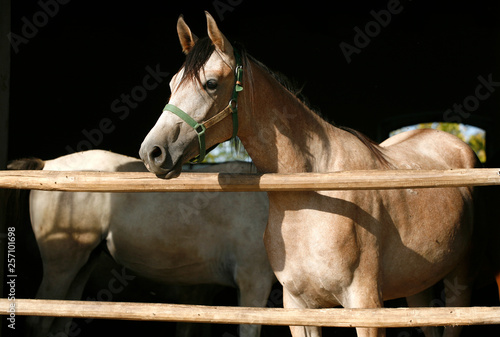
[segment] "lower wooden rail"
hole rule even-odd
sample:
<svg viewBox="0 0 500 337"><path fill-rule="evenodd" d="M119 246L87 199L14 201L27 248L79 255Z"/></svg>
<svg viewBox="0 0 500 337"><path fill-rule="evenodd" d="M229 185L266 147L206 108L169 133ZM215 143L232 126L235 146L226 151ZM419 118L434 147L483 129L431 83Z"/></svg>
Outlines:
<svg viewBox="0 0 500 337"><path fill-rule="evenodd" d="M403 327L500 324L500 307L398 308L363 309L294 309L187 305L114 302L72 301L50 300L18 299L11 301L7 299L0 299L0 315L52 316L57 317L89 318L123 320L187 322L206 323L280 325L345 327Z"/></svg>

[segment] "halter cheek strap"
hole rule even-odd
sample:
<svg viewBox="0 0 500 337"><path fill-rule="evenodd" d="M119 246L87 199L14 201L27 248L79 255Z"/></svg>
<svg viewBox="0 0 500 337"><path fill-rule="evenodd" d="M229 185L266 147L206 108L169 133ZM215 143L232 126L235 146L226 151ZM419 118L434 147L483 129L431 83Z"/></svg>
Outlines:
<svg viewBox="0 0 500 337"><path fill-rule="evenodd" d="M206 154L205 137L205 133L207 129L221 121L230 115L232 115L233 129L232 139L236 137L238 132L237 100L239 92L243 90L242 82L243 70L240 56L236 49L234 49L234 53L236 61L235 78L235 83L231 99L228 104L227 107L206 121L201 123L196 122L192 117L176 106L168 103L163 110L172 112L194 129L198 136L199 150L199 155L194 160L201 163L205 158Z"/></svg>
<svg viewBox="0 0 500 337"><path fill-rule="evenodd" d="M206 126L198 123L191 117L182 110L174 105L170 104L167 104L163 111L169 111L175 114L194 129L197 134L200 150L199 158L198 162L201 162L204 158L206 154L205 147L205 136Z"/></svg>

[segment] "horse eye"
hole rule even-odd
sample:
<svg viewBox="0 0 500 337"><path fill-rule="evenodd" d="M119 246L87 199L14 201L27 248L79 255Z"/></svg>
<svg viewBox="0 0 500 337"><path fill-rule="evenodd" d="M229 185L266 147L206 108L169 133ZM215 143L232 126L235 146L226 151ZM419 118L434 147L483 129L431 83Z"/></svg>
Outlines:
<svg viewBox="0 0 500 337"><path fill-rule="evenodd" d="M206 82L206 88L210 90L213 90L217 88L217 84L216 80L211 79Z"/></svg>

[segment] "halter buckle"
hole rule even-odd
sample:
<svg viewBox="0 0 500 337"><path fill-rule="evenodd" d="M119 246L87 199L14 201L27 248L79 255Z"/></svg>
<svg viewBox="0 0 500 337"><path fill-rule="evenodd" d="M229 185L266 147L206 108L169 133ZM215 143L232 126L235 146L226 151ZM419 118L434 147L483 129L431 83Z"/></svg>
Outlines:
<svg viewBox="0 0 500 337"><path fill-rule="evenodd" d="M243 73L243 67L241 64L236 66L235 73L236 80L235 83L235 89L234 89L236 93L242 91L243 89L243 85L241 81Z"/></svg>
<svg viewBox="0 0 500 337"><path fill-rule="evenodd" d="M238 103L237 105L237 100L233 99L232 98L229 102L229 105L231 109L233 114L236 113L237 113Z"/></svg>

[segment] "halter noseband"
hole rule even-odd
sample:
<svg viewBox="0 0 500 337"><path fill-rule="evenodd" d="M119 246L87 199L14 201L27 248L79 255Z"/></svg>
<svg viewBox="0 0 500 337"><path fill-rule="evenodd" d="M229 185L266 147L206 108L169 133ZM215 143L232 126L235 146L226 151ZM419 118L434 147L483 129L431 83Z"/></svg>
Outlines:
<svg viewBox="0 0 500 337"><path fill-rule="evenodd" d="M243 90L242 82L243 70L240 53L234 48L234 55L236 60L235 77L235 83L232 96L226 108L204 122L200 123L196 122L193 118L176 106L168 103L163 110L172 112L193 128L197 134L198 138L200 153L194 160L198 162L202 162L206 156L205 137L205 130L216 124L231 114L233 123L233 130L232 139L236 137L238 132L237 100L239 92Z"/></svg>

